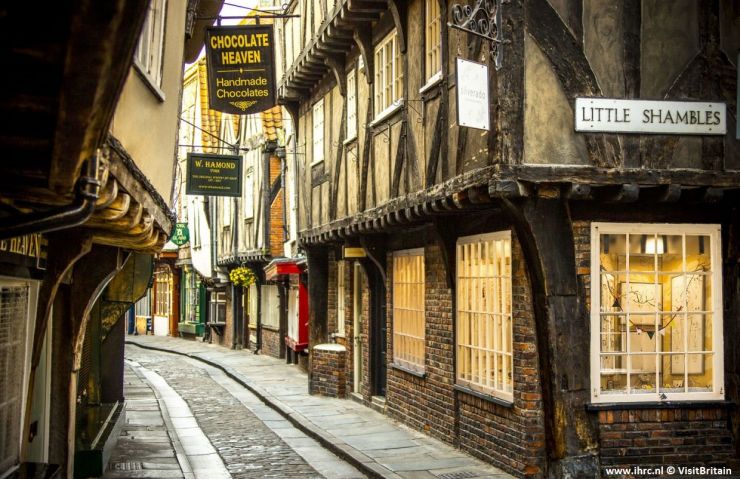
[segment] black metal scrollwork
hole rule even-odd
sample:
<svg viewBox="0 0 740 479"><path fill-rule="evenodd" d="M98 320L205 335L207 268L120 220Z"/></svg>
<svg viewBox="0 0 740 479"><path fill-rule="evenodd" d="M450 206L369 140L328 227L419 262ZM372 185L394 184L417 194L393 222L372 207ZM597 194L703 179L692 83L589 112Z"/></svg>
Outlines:
<svg viewBox="0 0 740 479"><path fill-rule="evenodd" d="M455 4L452 7L452 23L448 23L449 26L471 33L491 41L490 52L491 58L494 62L496 70L500 69L502 65L502 45L504 42L502 32L502 13L501 15L502 0L474 0L474 6Z"/></svg>

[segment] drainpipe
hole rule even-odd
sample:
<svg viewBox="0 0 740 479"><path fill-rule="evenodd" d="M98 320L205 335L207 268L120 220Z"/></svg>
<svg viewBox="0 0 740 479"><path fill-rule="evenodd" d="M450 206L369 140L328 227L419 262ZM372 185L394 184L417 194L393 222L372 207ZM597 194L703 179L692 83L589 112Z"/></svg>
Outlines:
<svg viewBox="0 0 740 479"><path fill-rule="evenodd" d="M238 311L237 304L237 286L232 283L231 286L232 325L232 349L237 349L237 337L238 333L237 322Z"/></svg>
<svg viewBox="0 0 740 479"><path fill-rule="evenodd" d="M263 213L264 217L263 226L264 229L263 234L263 248L268 251L270 251L270 214L271 208L270 195L271 191L270 176L270 161L271 151L266 143L263 150L263 198Z"/></svg>
<svg viewBox="0 0 740 479"><path fill-rule="evenodd" d="M262 347L262 293L263 295L262 287L265 283L261 281L256 289L257 291L257 310L256 339L255 354L260 354Z"/></svg>
<svg viewBox="0 0 740 479"><path fill-rule="evenodd" d="M0 239L6 239L34 233L44 233L66 229L83 224L92 216L98 199L101 186L101 178L108 166L101 165L96 154L89 159L86 165L86 172L79 177L74 203L47 211L7 217L0 219Z"/></svg>
<svg viewBox="0 0 740 479"><path fill-rule="evenodd" d="M287 242L288 238L287 204L286 177L286 157L285 148L276 148L276 154L280 160L281 180L281 190L283 194L282 209L282 216L283 242Z"/></svg>

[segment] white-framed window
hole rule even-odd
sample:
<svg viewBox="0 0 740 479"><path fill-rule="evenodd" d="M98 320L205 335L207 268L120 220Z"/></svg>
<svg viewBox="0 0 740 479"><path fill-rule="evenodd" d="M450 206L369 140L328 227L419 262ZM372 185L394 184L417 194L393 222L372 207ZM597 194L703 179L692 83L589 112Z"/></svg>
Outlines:
<svg viewBox="0 0 740 479"><path fill-rule="evenodd" d="M429 82L440 76L441 72L441 16L439 2L438 0L426 0L425 56L425 65L426 79Z"/></svg>
<svg viewBox="0 0 740 479"><path fill-rule="evenodd" d="M374 111L376 118L384 116L384 113L400 105L403 95L403 70L400 51L397 39L397 33L395 30L388 35L375 47L374 54L375 77L374 86L375 91L374 102Z"/></svg>
<svg viewBox="0 0 740 479"><path fill-rule="evenodd" d="M627 402L673 400L722 399L724 395L721 282L720 225L591 223L591 377L593 402Z"/></svg>
<svg viewBox="0 0 740 479"><path fill-rule="evenodd" d="M346 134L347 142L357 137L357 93L356 70L353 68L347 75L346 83L347 93L347 121Z"/></svg>
<svg viewBox="0 0 740 479"><path fill-rule="evenodd" d="M457 308L456 345L457 363L456 380L459 385L509 401L513 401L513 363L511 244L511 231L498 232L459 238L456 246L457 292Z"/></svg>
<svg viewBox="0 0 740 479"><path fill-rule="evenodd" d="M271 284L261 285L262 290L261 303L262 308L261 312L262 318L262 325L267 327L276 329L279 328L280 310L279 291L277 285Z"/></svg>
<svg viewBox="0 0 740 479"><path fill-rule="evenodd" d="M393 361L398 365L418 371L423 372L425 368L425 281L424 248L396 251L393 255L392 277L393 287Z"/></svg>
<svg viewBox="0 0 740 479"><path fill-rule="evenodd" d="M312 164L316 164L322 162L324 159L324 99L320 99L313 107L312 115L313 129L313 149Z"/></svg>
<svg viewBox="0 0 740 479"><path fill-rule="evenodd" d="M336 335L340 336L344 336L345 332L345 275L346 267L345 269L346 261L337 261L337 316Z"/></svg>
<svg viewBox="0 0 740 479"><path fill-rule="evenodd" d="M162 80L163 63L164 53L164 42L166 11L166 0L151 0L137 48L134 60L136 66L150 83L157 89L161 88Z"/></svg>

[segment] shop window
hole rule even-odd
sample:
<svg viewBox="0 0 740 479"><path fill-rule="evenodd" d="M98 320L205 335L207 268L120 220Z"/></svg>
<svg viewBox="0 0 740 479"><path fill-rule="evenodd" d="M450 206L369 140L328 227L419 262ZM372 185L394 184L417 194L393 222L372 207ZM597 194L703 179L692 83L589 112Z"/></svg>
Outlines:
<svg viewBox="0 0 740 479"><path fill-rule="evenodd" d="M21 281L0 280L0 476L4 477L4 473L19 462L20 456L21 433L23 414L23 399L26 387L27 363L30 350L27 327L31 318L31 302L36 300L32 297L31 285Z"/></svg>
<svg viewBox="0 0 740 479"><path fill-rule="evenodd" d="M324 159L324 100L320 99L313 107L312 115L313 129L313 149L312 164L316 164L322 162Z"/></svg>
<svg viewBox="0 0 740 479"><path fill-rule="evenodd" d="M423 373L425 366L425 285L424 252L423 248L394 252L392 273L393 285L393 360L397 365L418 371Z"/></svg>
<svg viewBox="0 0 740 479"><path fill-rule="evenodd" d="M345 332L345 261L337 261L337 315L336 334L339 336L344 336Z"/></svg>
<svg viewBox="0 0 740 479"><path fill-rule="evenodd" d="M591 362L592 400L596 402L719 399L723 396L722 320L720 252L720 227L715 225L666 225L594 223L592 227L591 324Z"/></svg>
<svg viewBox="0 0 740 479"><path fill-rule="evenodd" d="M513 401L512 352L513 348L512 313L511 232L506 231L460 238L457 243L456 259L457 263L457 322L456 326L457 348L457 384L508 401Z"/></svg>
<svg viewBox="0 0 740 479"><path fill-rule="evenodd" d="M134 63L138 69L143 75L148 82L158 90L162 84L163 59L164 51L166 0L151 0L134 59Z"/></svg>
<svg viewBox="0 0 740 479"><path fill-rule="evenodd" d="M425 41L425 48L426 52L425 61L426 78L429 83L437 78L441 77L441 30L440 32L441 18L439 0L426 0L426 18Z"/></svg>
<svg viewBox="0 0 740 479"><path fill-rule="evenodd" d="M171 306L172 272L167 268L157 269L155 283L155 316L166 317L170 317Z"/></svg>
<svg viewBox="0 0 740 479"><path fill-rule="evenodd" d="M375 98L374 105L376 118L381 117L387 112L399 105L402 101L403 89L403 71L400 50L398 44L396 31L394 30L377 45L374 52L375 82L374 80Z"/></svg>

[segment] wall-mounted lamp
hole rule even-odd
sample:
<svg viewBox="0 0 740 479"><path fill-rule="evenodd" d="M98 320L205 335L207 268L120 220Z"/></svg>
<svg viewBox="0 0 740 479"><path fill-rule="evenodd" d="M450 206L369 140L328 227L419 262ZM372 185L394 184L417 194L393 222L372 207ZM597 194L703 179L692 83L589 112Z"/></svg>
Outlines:
<svg viewBox="0 0 740 479"><path fill-rule="evenodd" d="M661 236L648 236L650 237L642 236L642 247L643 253L648 254L665 254L665 243L666 245L665 237Z"/></svg>

